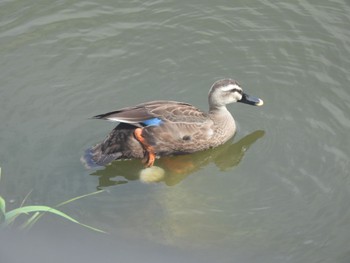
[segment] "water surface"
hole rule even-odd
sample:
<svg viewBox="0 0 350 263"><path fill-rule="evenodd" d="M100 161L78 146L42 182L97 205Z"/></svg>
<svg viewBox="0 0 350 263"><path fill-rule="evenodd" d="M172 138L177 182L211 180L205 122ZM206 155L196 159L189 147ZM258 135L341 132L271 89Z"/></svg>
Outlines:
<svg viewBox="0 0 350 263"><path fill-rule="evenodd" d="M63 211L83 222L105 230L111 234L106 238L49 215L44 217L28 235L49 248L50 253L73 255L103 253L106 260L128 259L152 261L229 262L349 262L350 216L348 201L350 197L349 161L350 151L349 130L350 6L347 1L268 1L251 2L151 1L55 1L49 4L45 1L27 1L9 0L0 2L0 124L0 165L3 171L0 186L1 194L8 202L8 210L17 207L31 190L26 204L54 205L70 198L103 188L105 192L62 207ZM190 156L159 160L157 164L168 169L164 180L154 184L144 184L137 179L142 165L137 161L118 162L93 170L86 170L79 161L84 149L102 140L115 124L88 119L95 115L149 100L168 99L188 102L207 110L207 92L214 81L224 77L236 78L248 93L262 98L266 104L260 108L243 105L230 105L229 110L233 113L239 128L233 140L219 148ZM75 251L68 249L64 240L73 240L82 245ZM10 260L19 255L8 248L0 254ZM169 172L169 161L172 168L182 166L187 169ZM28 242L18 243L30 247ZM132 252L118 254L121 250Z"/></svg>

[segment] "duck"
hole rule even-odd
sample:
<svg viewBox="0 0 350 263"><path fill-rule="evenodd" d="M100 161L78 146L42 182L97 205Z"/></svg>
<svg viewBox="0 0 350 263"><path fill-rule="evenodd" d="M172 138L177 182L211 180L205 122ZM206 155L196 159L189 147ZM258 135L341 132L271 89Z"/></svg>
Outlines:
<svg viewBox="0 0 350 263"><path fill-rule="evenodd" d="M115 160L132 159L141 159L146 167L153 167L156 158L177 155L188 154L213 148L223 144L233 137L236 132L236 124L232 115L225 105L236 102L257 106L262 106L264 100L244 93L241 86L236 80L229 78L217 80L211 87L208 96L209 111L203 111L192 105L184 102L160 100L152 101L94 116L93 118L118 122L117 126L109 133L103 141L86 150L82 160L86 167L103 166L108 164Z"/></svg>

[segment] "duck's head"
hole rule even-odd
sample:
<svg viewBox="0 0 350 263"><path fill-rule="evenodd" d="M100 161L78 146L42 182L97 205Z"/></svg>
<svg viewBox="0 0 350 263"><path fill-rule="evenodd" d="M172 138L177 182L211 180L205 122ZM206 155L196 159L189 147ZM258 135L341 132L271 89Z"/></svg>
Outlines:
<svg viewBox="0 0 350 263"><path fill-rule="evenodd" d="M263 100L256 97L251 96L243 92L241 87L238 82L232 79L222 79L215 82L210 89L208 98L209 102L210 109L218 109L223 107L227 104L235 102L240 102L251 105L259 106L263 106Z"/></svg>

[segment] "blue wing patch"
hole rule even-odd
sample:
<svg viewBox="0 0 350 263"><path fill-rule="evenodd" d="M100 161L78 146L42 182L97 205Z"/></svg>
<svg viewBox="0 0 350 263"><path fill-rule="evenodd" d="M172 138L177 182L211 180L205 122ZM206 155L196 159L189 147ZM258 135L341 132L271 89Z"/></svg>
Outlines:
<svg viewBox="0 0 350 263"><path fill-rule="evenodd" d="M157 118L151 118L153 119L149 119L142 122L143 125L148 126L159 126L163 121L161 119Z"/></svg>

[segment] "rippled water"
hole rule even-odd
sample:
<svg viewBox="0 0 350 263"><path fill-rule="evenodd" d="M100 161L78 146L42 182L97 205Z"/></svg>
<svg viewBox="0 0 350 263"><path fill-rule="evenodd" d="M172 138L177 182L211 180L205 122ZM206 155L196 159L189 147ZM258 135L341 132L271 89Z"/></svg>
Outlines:
<svg viewBox="0 0 350 263"><path fill-rule="evenodd" d="M71 254L78 261L98 260L101 253L106 260L139 260L157 262L199 262L349 262L350 216L348 201L350 197L349 159L350 97L350 5L348 1L238 1L234 3L220 0L211 3L198 1L52 1L0 1L0 163L3 173L0 184L1 195L7 200L8 209L18 207L30 191L26 204L54 205L70 198L102 188L106 192L66 205L62 210L83 222L108 231L109 237L102 237L52 216L45 216L29 234L29 241L20 243L23 248L22 258L30 254L30 247L38 243L53 255ZM236 78L248 93L262 98L266 104L260 108L243 105L229 105L239 127L234 140L214 150L193 155L159 160L156 164L166 169L166 179L156 184L144 184L138 180L142 167L139 161L116 162L109 166L95 170L86 170L79 161L84 149L102 140L115 124L88 119L92 116L148 100L167 99L189 102L203 109L207 109L207 92L212 82L223 77ZM20 256L12 250L0 248L1 256L10 260ZM76 250L68 250L66 240L80 244Z"/></svg>

